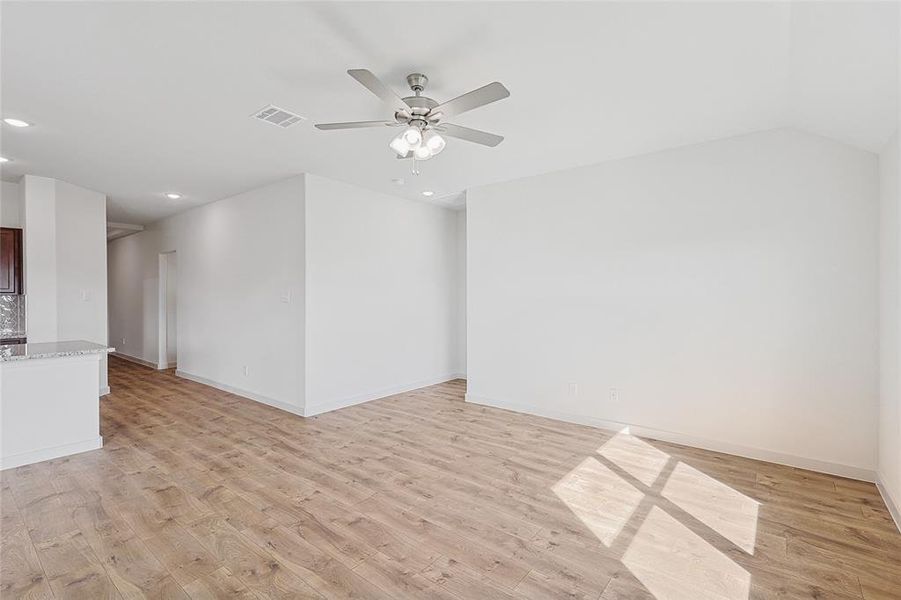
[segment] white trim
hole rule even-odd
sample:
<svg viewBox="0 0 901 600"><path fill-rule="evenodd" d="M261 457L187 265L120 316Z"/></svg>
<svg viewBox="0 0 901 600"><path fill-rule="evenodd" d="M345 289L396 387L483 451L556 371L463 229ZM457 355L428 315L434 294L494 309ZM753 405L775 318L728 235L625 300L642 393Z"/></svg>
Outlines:
<svg viewBox="0 0 901 600"><path fill-rule="evenodd" d="M895 501L889 492L883 481L881 476L877 472L876 481L876 486L882 497L888 510L892 517L897 528L901 533L901 503Z"/></svg>
<svg viewBox="0 0 901 600"><path fill-rule="evenodd" d="M271 398L183 371L176 369L176 376L196 382L280 409L299 416L310 417L335 410L405 392L453 380L459 378L458 374L448 374L399 386L393 386L376 391L320 403L303 408Z"/></svg>
<svg viewBox="0 0 901 600"><path fill-rule="evenodd" d="M129 231L138 232L144 230L144 225L139 225L116 222L107 222L107 227L115 229L121 229Z"/></svg>
<svg viewBox="0 0 901 600"><path fill-rule="evenodd" d="M103 442L102 435L95 438L55 447L47 448L4 457L0 459L0 470L4 470L30 464L44 461L102 448Z"/></svg>
<svg viewBox="0 0 901 600"><path fill-rule="evenodd" d="M104 396L110 394L111 390L109 386L105 386L100 388L100 396Z"/></svg>
<svg viewBox="0 0 901 600"><path fill-rule="evenodd" d="M510 403L467 393L464 400L472 403L569 422L617 431L628 428L630 433L638 436L759 460L870 482L874 482L877 477L874 470L779 452L765 449L745 446L683 434L601 419L593 416L570 413L541 406Z"/></svg>
<svg viewBox="0 0 901 600"><path fill-rule="evenodd" d="M384 388L373 392L368 392L352 396L327 401L305 406L304 415L309 417L393 395L403 393L453 380L458 378L457 374L446 374L443 375L406 384Z"/></svg>
<svg viewBox="0 0 901 600"><path fill-rule="evenodd" d="M113 352L112 355L121 359L153 369L158 370L159 366L152 362L120 352Z"/></svg>
<svg viewBox="0 0 901 600"><path fill-rule="evenodd" d="M199 376L180 370L175 371L176 376L199 383L249 399L300 416L304 416L302 409L297 406L251 392Z"/></svg>

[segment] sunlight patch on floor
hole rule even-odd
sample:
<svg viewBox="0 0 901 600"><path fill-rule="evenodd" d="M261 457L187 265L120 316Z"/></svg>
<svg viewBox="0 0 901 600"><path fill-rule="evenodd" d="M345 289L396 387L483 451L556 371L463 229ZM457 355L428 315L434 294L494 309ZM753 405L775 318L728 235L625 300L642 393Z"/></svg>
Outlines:
<svg viewBox="0 0 901 600"><path fill-rule="evenodd" d="M644 494L594 458L589 456L552 487L553 491L605 545L610 546L617 537L624 526L629 520L643 498Z"/></svg>
<svg viewBox="0 0 901 600"><path fill-rule="evenodd" d="M734 489L622 430L597 450L597 456L589 456L552 486L552 490L599 540L618 554L622 562L657 600L747 600L750 592L750 574L705 538L715 540L718 545L730 543L748 554L754 554L759 503Z"/></svg>
<svg viewBox="0 0 901 600"><path fill-rule="evenodd" d="M647 486L652 486L659 476L669 460L670 456L640 439L629 434L625 430L619 432L598 449L598 453L612 462Z"/></svg>
<svg viewBox="0 0 901 600"><path fill-rule="evenodd" d="M642 584L659 600L747 600L750 589L750 574L699 536L661 509L653 506L623 554L622 561Z"/></svg>
<svg viewBox="0 0 901 600"><path fill-rule="evenodd" d="M679 462L667 480L662 492L663 496L749 554L753 555L756 541L756 531L759 505L756 501L685 463Z"/></svg>

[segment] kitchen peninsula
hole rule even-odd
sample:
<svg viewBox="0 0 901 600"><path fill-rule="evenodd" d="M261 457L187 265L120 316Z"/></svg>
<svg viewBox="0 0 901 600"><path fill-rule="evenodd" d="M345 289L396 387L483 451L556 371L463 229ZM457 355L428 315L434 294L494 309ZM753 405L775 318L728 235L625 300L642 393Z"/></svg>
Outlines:
<svg viewBox="0 0 901 600"><path fill-rule="evenodd" d="M99 424L100 420L99 399L101 357L115 349L102 345L79 340L56 342L20 344L0 347L0 470L78 453L102 447Z"/></svg>

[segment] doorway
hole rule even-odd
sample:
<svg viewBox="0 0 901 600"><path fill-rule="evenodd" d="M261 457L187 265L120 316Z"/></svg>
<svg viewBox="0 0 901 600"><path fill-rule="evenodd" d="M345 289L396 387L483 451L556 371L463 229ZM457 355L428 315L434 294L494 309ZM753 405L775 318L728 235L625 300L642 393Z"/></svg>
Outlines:
<svg viewBox="0 0 901 600"><path fill-rule="evenodd" d="M177 367L177 255L175 251L159 254L159 328L158 369L168 369Z"/></svg>

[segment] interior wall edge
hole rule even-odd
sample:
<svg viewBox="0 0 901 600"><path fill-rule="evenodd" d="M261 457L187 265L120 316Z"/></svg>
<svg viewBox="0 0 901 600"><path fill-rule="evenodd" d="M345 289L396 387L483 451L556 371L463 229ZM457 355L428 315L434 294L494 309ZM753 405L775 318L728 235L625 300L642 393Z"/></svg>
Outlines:
<svg viewBox="0 0 901 600"><path fill-rule="evenodd" d="M872 483L876 481L876 470L806 457L760 448L738 445L723 441L645 427L640 425L606 420L594 416L561 411L537 405L508 402L471 393L466 393L465 400L472 403L537 416L614 431L620 431L627 427L632 435L753 459Z"/></svg>
<svg viewBox="0 0 901 600"><path fill-rule="evenodd" d="M889 512L891 515L897 528L901 533L901 498L894 498L891 494L885 482L885 478L882 473L876 472L875 484L883 499Z"/></svg>
<svg viewBox="0 0 901 600"><path fill-rule="evenodd" d="M409 383L393 386L366 393L315 403L307 403L303 416L309 417L379 399L398 394L404 393L461 378L458 373L450 373Z"/></svg>
<svg viewBox="0 0 901 600"><path fill-rule="evenodd" d="M129 362L150 368L158 371L161 367L155 363L151 361L146 360L142 358L116 351L111 353L114 357L120 358Z"/></svg>
<svg viewBox="0 0 901 600"><path fill-rule="evenodd" d="M14 455L6 457L0 461L0 470L5 470L36 463L51 460L62 457L69 457L72 455L99 449L103 447L103 436L98 437L67 444Z"/></svg>
<svg viewBox="0 0 901 600"><path fill-rule="evenodd" d="M304 416L302 407L290 404L216 381L181 370L176 369L175 373L178 377L215 388L251 400L300 416Z"/></svg>

